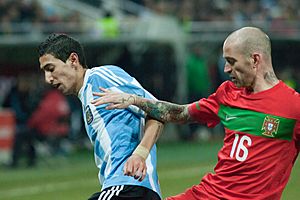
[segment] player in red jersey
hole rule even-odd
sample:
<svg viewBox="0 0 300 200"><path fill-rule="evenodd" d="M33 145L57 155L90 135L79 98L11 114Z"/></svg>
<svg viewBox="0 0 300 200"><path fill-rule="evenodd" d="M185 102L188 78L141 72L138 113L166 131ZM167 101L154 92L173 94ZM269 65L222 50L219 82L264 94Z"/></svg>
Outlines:
<svg viewBox="0 0 300 200"><path fill-rule="evenodd" d="M209 127L213 127L219 123L223 124L225 128L224 144L218 155L218 162L213 172L205 175L199 185L195 185L179 195L167 198L167 200L211 200L226 199L235 200L239 199L248 200L279 200L288 181L291 171L300 149L300 95L277 78L273 69L271 55L271 46L269 37L259 29L254 27L244 27L230 34L226 39L223 46L223 57L227 60L223 71L231 76L231 81L226 81L209 97L187 105L180 105L167 102L143 99L134 95L117 93L106 90L94 95L103 96L93 103L100 104L111 102L107 109L124 108L132 104L140 107L153 117L164 122L175 122L179 123L194 122L204 123Z"/></svg>

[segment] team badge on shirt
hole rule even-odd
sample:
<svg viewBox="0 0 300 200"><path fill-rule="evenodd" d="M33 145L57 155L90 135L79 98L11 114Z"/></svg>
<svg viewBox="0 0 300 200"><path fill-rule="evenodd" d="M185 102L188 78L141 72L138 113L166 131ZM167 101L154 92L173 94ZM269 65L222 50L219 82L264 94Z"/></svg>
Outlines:
<svg viewBox="0 0 300 200"><path fill-rule="evenodd" d="M278 129L280 121L281 120L268 116L266 116L263 123L262 130L264 130L264 132L262 134L269 137L274 137L274 134L277 134Z"/></svg>
<svg viewBox="0 0 300 200"><path fill-rule="evenodd" d="M93 121L93 115L91 110L88 104L85 108L85 111L86 121L88 125Z"/></svg>

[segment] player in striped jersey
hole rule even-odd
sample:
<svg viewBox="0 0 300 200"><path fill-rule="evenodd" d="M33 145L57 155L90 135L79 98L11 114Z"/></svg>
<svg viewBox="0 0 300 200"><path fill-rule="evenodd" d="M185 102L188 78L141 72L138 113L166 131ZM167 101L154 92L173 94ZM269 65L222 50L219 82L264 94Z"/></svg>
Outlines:
<svg viewBox="0 0 300 200"><path fill-rule="evenodd" d="M106 109L124 108L132 104L140 107L153 117L165 122L198 122L213 127L221 122L225 128L224 144L218 155L218 162L213 173L206 174L200 183L188 189L183 193L176 196L167 198L167 200L218 200L222 199L235 200L279 200L289 178L291 171L300 149L300 95L294 89L290 88L283 82L277 79L273 69L271 57L271 45L269 37L260 29L253 27L244 27L230 34L225 41L223 47L223 55L226 60L224 71L230 75L232 81L226 81L218 88L216 92L208 97L187 105L179 105L166 102L149 100L130 94L122 94L103 89L103 93L94 94L103 97L94 101L94 105L112 102Z"/></svg>
<svg viewBox="0 0 300 200"><path fill-rule="evenodd" d="M98 177L102 187L101 192L97 192L88 199L91 200L110 200L114 199L147 200L157 200L161 199L161 195L156 168L156 147L154 143L162 130L163 124L156 120L147 117L144 112L136 106L132 106L127 109L117 110L106 110L105 105L97 106L90 103L94 99L93 92L98 92L100 87L122 92L131 93L149 99L156 99L147 91L131 76L119 67L110 65L96 67L88 69L85 62L84 52L82 47L79 42L64 34L52 34L43 42L39 46L39 56L40 67L45 73L45 81L65 94L72 94L77 95L82 104L83 114L86 130L90 140L94 147L94 155L96 164L99 169Z"/></svg>

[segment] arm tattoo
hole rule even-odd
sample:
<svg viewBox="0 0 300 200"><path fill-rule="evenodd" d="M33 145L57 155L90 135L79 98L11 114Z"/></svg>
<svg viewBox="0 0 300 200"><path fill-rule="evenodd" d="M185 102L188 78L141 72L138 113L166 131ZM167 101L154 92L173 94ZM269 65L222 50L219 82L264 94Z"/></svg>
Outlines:
<svg viewBox="0 0 300 200"><path fill-rule="evenodd" d="M170 122L185 123L189 121L190 121L190 117L188 113L187 106L188 105L180 105L162 101L144 100L146 101L141 102L140 104L140 108L144 110L144 111L152 117L160 121L165 122Z"/></svg>
<svg viewBox="0 0 300 200"><path fill-rule="evenodd" d="M130 102L131 99L134 104L135 100L135 97L132 95L131 95L126 99L127 98L122 98L121 101L122 103L129 102Z"/></svg>

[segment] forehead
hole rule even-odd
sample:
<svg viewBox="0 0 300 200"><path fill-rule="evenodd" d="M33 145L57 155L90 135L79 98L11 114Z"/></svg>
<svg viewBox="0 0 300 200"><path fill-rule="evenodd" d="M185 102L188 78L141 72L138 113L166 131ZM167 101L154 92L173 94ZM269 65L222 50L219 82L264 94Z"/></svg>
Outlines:
<svg viewBox="0 0 300 200"><path fill-rule="evenodd" d="M237 43L231 40L225 40L224 44L223 45L223 56L224 58L229 57L235 57L239 55L240 54L239 49Z"/></svg>
<svg viewBox="0 0 300 200"><path fill-rule="evenodd" d="M50 54L46 54L42 56L39 59L40 64L40 68L43 69L47 66L50 65L54 65L59 62L63 62L62 61L54 57L54 56Z"/></svg>

